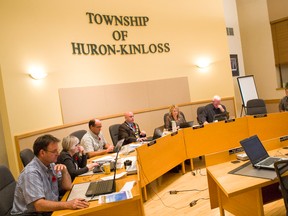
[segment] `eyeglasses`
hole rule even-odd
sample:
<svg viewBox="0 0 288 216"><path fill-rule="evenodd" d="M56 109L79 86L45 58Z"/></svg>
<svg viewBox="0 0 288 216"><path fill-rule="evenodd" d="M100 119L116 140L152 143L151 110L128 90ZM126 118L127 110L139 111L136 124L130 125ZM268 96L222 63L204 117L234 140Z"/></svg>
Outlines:
<svg viewBox="0 0 288 216"><path fill-rule="evenodd" d="M43 151L49 152L53 154L58 154L59 152L59 150L57 149L52 151L46 150Z"/></svg>

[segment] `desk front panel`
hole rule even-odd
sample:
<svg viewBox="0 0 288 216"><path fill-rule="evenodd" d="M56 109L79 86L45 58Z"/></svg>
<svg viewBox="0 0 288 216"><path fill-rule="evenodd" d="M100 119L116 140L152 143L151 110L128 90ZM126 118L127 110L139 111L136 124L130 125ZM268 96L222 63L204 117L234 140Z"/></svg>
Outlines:
<svg viewBox="0 0 288 216"><path fill-rule="evenodd" d="M232 148L239 147L240 145L239 141L248 137L247 119L245 117L241 118L238 118L231 122L226 123L223 121L206 125L203 128L195 129L190 128L184 129L184 136L187 153L187 158L192 158L221 151L228 150Z"/></svg>
<svg viewBox="0 0 288 216"><path fill-rule="evenodd" d="M277 137L288 135L288 112L282 112L280 113L273 113L269 114L265 117L260 117L256 118L253 116L248 116L246 117L248 121L249 136L256 135L254 134L258 135L260 140L266 140Z"/></svg>
<svg viewBox="0 0 288 216"><path fill-rule="evenodd" d="M168 135L160 138L156 140L156 143L150 146L147 144L141 146L137 148L137 157L139 169L140 177L141 187L143 187L154 180L161 176L168 171L179 164L183 162L186 158L186 152L184 143L183 132L182 130L179 130L177 135Z"/></svg>
<svg viewBox="0 0 288 216"><path fill-rule="evenodd" d="M65 215L74 216L83 215L87 216L91 215L92 216L96 215L105 216L109 215L130 216L144 216L144 210L140 186L137 175L131 175L129 176L125 176L120 179L116 180L116 191L119 191L124 185L128 181L136 180L136 183L131 191L133 195L132 199L112 203L104 204L99 204L98 201L91 201L89 207L84 209L76 210L67 210L55 211L51 216L61 216ZM96 175L84 176L75 178L74 184L99 180L105 174L94 174ZM70 193L67 192L62 200L65 201ZM122 171L124 170L119 170Z"/></svg>

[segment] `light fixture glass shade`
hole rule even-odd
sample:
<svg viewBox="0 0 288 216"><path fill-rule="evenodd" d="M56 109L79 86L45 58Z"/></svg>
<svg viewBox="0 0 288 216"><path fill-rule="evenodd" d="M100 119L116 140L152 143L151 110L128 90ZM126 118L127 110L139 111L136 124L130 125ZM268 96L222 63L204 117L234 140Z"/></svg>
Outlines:
<svg viewBox="0 0 288 216"><path fill-rule="evenodd" d="M30 75L30 77L36 80L43 79L47 76L47 73L42 70L34 70L36 71L31 71L29 75Z"/></svg>

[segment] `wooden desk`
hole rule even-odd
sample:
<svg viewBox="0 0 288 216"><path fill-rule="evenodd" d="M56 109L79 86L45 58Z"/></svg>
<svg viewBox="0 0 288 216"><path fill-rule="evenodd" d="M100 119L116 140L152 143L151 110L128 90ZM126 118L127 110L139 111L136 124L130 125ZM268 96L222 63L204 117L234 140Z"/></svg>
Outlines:
<svg viewBox="0 0 288 216"><path fill-rule="evenodd" d="M89 207L84 209L76 210L67 210L55 211L51 216L64 216L62 215L76 216L81 215L90 216L88 215L95 216L95 215L100 216L114 215L121 216L141 216L145 215L144 210L141 191L140 186L137 175L129 175L116 180L116 191L119 191L124 185L128 181L136 180L136 183L132 190L133 198L126 200L112 203L104 204L99 204L98 201L91 201ZM94 181L104 176L104 174L95 174L97 175L89 176L77 177L73 183L80 183L90 181ZM67 192L62 200L66 200L70 192ZM118 172L124 171L123 169Z"/></svg>
<svg viewBox="0 0 288 216"><path fill-rule="evenodd" d="M230 162L220 164L216 165L207 167L207 176L210 199L211 210L212 209L219 207L220 215L225 215L224 210L226 210L235 215L240 216L253 215L264 215L263 205L276 200L282 198L279 188L278 180L271 180L252 177L242 176L238 175L228 174L228 172L242 165L243 163L234 164ZM273 140L270 144L266 143L272 147L278 140ZM287 150L281 149L282 153L287 152ZM276 151L275 150L269 154L274 155ZM278 145L282 145L279 141Z"/></svg>
<svg viewBox="0 0 288 216"><path fill-rule="evenodd" d="M145 186L161 176L177 165L182 164L182 172L185 173L185 166L184 162L186 158L186 153L183 135L183 130L179 130L176 135L170 134L166 136L160 138L156 140L156 143L150 146L147 144L142 145L136 149L137 153L138 169L140 176L140 182L141 188L144 188L144 196L145 200L147 199L146 188Z"/></svg>
<svg viewBox="0 0 288 216"><path fill-rule="evenodd" d="M256 134L258 135L260 140L267 140L276 137L283 136L288 134L288 112L283 112L279 113L272 113L267 115L267 117L254 118L253 116L246 116L247 120L247 125L249 132L249 136L251 136Z"/></svg>
<svg viewBox="0 0 288 216"><path fill-rule="evenodd" d="M213 123L206 125L202 128L195 129L189 128L184 129L184 137L187 155L189 159L204 155L231 149L240 146L239 141L248 137L247 118L243 117L244 118L238 118L231 122L225 123L224 121ZM191 160L191 167L193 170L193 164Z"/></svg>

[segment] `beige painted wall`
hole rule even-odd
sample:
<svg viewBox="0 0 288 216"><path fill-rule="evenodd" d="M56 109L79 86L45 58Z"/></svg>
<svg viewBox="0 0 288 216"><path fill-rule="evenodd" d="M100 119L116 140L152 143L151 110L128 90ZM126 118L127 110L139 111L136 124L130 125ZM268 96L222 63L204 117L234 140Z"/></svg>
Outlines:
<svg viewBox="0 0 288 216"><path fill-rule="evenodd" d="M245 69L246 75L254 75L254 76L259 98L268 99L278 99L283 97L283 91L277 91L277 80L274 57L273 50L272 38L269 19L268 15L268 11L266 1L260 0L256 0L252 1L248 0L237 0L237 5L242 45L244 60Z"/></svg>
<svg viewBox="0 0 288 216"><path fill-rule="evenodd" d="M288 17L288 1L286 0L267 0L268 9L269 13L269 20L272 21L280 19L284 17Z"/></svg>
<svg viewBox="0 0 288 216"><path fill-rule="evenodd" d="M7 117L10 132L3 135L8 139L6 146L13 144L14 135L62 124L61 112L58 89L63 88L104 85L163 79L177 77L188 77L191 101L210 99L215 93L225 97L234 96L233 81L231 75L228 46L226 36L222 0L183 0L175 2L168 2L163 0L155 1L150 0L138 2L130 0L124 1L70 1L66 0L60 1L53 0L48 2L34 0L26 1L0 1L0 24L1 28L0 41L0 59ZM116 30L128 30L127 43L170 43L170 53L123 56L82 56L72 55L71 42L76 42L104 44L119 43L112 38L111 33ZM146 16L150 19L147 27L120 27L89 24L85 12L91 12L112 15ZM48 74L47 78L39 81L33 80L27 75L29 68L34 65L40 65ZM203 56L211 59L211 65L203 71L195 66L196 61ZM17 169L14 165L15 161L15 150L11 149L14 153L8 153L9 167L17 174ZM169 91L178 91L171 86L162 91L169 96ZM97 94L92 100L97 99Z"/></svg>

